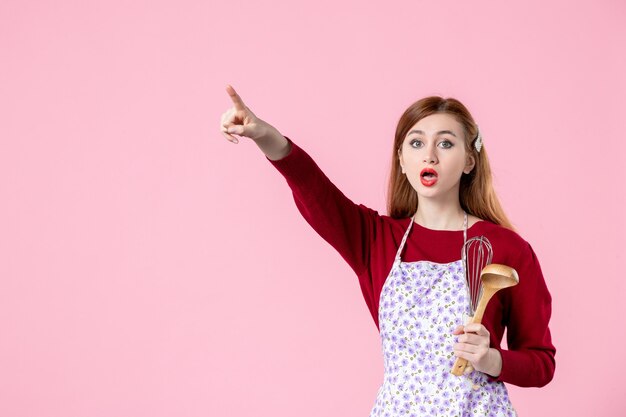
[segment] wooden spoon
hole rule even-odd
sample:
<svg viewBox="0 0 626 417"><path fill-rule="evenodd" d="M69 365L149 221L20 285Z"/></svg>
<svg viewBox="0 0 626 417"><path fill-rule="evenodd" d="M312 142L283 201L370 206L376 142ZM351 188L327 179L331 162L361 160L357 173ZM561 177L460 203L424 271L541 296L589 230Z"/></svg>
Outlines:
<svg viewBox="0 0 626 417"><path fill-rule="evenodd" d="M499 290L517 285L519 282L519 277L515 269L505 265L497 264L487 264L481 272L481 280L483 287L483 292L473 317L470 323L481 323L487 304L495 293ZM461 376L468 364L467 360L463 358L457 358L451 371L451 373L457 376Z"/></svg>

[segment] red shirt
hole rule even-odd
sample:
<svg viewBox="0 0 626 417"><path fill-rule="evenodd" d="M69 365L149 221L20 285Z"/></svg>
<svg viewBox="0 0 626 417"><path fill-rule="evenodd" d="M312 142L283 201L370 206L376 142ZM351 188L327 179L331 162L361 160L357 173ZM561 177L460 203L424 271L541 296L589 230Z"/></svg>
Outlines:
<svg viewBox="0 0 626 417"><path fill-rule="evenodd" d="M290 152L280 160L268 160L285 178L292 191L297 208L305 219L320 236L336 249L357 275L365 301L378 328L378 312L381 290L394 262L394 258L411 218L396 219L382 214L361 204L355 204L332 183L309 155L286 136L291 146ZM551 381L555 368L555 350L548 325L551 314L551 296L546 285L538 260L530 244L513 231L488 221L480 221L468 228L467 239L479 235L485 235L493 246L493 263L508 265L517 271L520 281L518 285L498 291L489 303L482 321L490 333L491 347L499 350L502 357L502 368L500 376L491 379L525 387L541 387ZM402 258L403 262L425 261L447 263L460 260L463 243L463 231L432 230L415 223L407 240ZM508 351L500 347L505 327L507 331Z"/></svg>

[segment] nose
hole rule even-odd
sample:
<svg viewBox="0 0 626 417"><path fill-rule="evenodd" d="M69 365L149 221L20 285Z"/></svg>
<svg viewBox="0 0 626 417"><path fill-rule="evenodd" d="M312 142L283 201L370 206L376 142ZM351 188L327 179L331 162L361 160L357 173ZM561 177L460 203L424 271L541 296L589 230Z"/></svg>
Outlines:
<svg viewBox="0 0 626 417"><path fill-rule="evenodd" d="M425 148L424 153L424 157L423 161L426 163L433 163L433 164L437 162L437 159L435 149L431 146L429 146Z"/></svg>

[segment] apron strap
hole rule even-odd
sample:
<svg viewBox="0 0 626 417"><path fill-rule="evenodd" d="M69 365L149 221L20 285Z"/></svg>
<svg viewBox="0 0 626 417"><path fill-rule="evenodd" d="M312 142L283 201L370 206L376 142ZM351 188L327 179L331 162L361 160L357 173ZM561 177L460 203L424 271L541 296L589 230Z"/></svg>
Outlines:
<svg viewBox="0 0 626 417"><path fill-rule="evenodd" d="M418 213L416 212L410 219L409 225L404 235L395 257L395 262L400 262L401 260L401 253L403 249L408 236L413 224L415 216Z"/></svg>

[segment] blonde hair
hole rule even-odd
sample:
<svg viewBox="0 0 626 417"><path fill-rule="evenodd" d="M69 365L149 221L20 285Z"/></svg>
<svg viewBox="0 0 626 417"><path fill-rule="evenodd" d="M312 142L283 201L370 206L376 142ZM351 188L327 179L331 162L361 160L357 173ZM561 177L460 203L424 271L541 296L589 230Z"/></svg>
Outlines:
<svg viewBox="0 0 626 417"><path fill-rule="evenodd" d="M463 126L465 138L465 148L468 153L472 153L476 161L475 166L469 174L462 173L460 184L459 195L460 205L467 213L502 226L511 230L515 230L505 213L498 199L492 184L492 175L484 143L479 153L472 144L478 133L478 128L467 108L459 101L453 98L445 98L437 96L430 96L417 101L407 108L401 117L396 128L391 165L391 171L389 180L387 205L388 215L393 218L405 218L411 216L416 212L418 205L418 198L417 193L401 170L398 157L398 153L410 128L423 118L436 113L450 114Z"/></svg>

